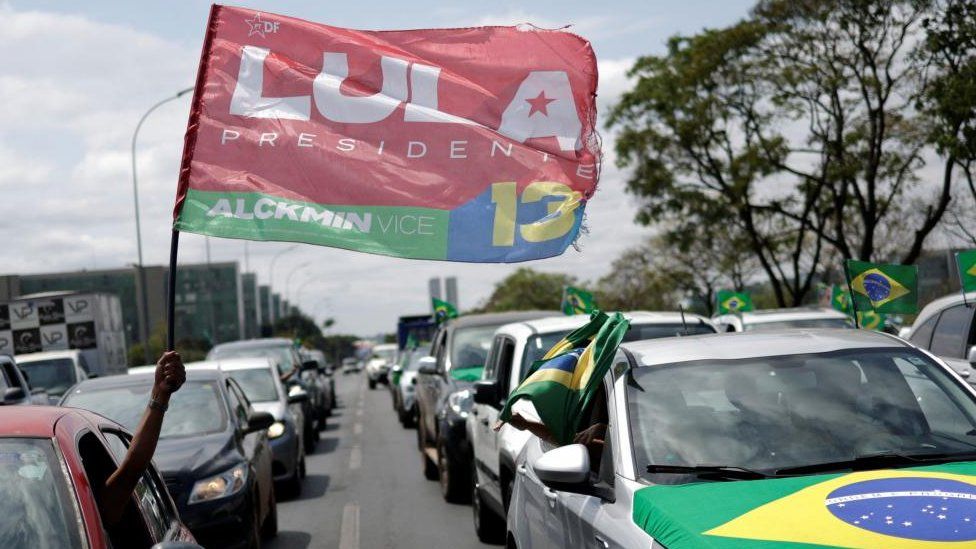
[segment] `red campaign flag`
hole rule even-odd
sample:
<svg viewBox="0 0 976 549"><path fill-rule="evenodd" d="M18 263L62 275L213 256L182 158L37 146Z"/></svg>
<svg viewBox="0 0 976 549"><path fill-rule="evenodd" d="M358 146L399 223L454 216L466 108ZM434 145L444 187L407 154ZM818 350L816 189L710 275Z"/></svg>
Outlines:
<svg viewBox="0 0 976 549"><path fill-rule="evenodd" d="M176 229L221 237L302 242L403 257L478 262L515 262L559 255L577 238L586 202L596 190L601 155L595 130L596 60L589 42L569 32L503 27L360 32L252 10L214 5L210 15L189 122L174 216Z"/></svg>

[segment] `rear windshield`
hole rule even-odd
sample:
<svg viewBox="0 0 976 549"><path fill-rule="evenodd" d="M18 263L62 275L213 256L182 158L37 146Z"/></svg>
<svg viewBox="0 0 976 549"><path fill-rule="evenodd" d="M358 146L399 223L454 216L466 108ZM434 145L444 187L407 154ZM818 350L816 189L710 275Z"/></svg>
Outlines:
<svg viewBox="0 0 976 549"><path fill-rule="evenodd" d="M76 377L74 362L68 358L57 358L31 361L18 363L22 370L27 373L32 388L46 390L49 395L60 396L78 381Z"/></svg>
<svg viewBox="0 0 976 549"><path fill-rule="evenodd" d="M226 426L226 415L219 396L216 382L188 381L176 392L172 395L160 435L161 438L191 436L223 431ZM98 388L70 393L63 405L86 409L95 412L121 424L130 430L135 430L146 408L152 387L150 379L143 385Z"/></svg>
<svg viewBox="0 0 976 549"><path fill-rule="evenodd" d="M13 438L0 438L0 508L0 547L30 549L43 548L81 547L78 526L81 520L77 513L76 505L65 481L60 462L55 453L51 442L47 439Z"/></svg>
<svg viewBox="0 0 976 549"><path fill-rule="evenodd" d="M487 354L490 348L493 336L499 325L490 325L456 329L451 344L451 369L458 369L484 366Z"/></svg>
<svg viewBox="0 0 976 549"><path fill-rule="evenodd" d="M217 347L212 350L208 356L208 360L219 360L233 358L246 358L255 357L272 359L275 363L280 374L285 374L291 371L297 367L294 360L294 353L291 347L283 345L263 347L246 346L238 347L234 346L228 347Z"/></svg>
<svg viewBox="0 0 976 549"><path fill-rule="evenodd" d="M244 391L247 398L252 402L260 402L277 401L279 398L276 385L269 369L268 368L252 369L230 370L225 372L238 382L238 383Z"/></svg>
<svg viewBox="0 0 976 549"><path fill-rule="evenodd" d="M842 318L812 318L762 322L753 322L744 324L743 331L762 331L795 328L853 328L852 324L846 319Z"/></svg>

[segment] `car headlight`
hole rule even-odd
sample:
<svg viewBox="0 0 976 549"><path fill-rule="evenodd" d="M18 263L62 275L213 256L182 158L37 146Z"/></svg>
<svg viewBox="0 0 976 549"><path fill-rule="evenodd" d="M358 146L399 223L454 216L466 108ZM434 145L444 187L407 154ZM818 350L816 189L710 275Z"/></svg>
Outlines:
<svg viewBox="0 0 976 549"><path fill-rule="evenodd" d="M230 496L240 491L246 484L248 469L246 463L242 463L232 468L212 477L197 481L194 485L189 497L190 504L214 500Z"/></svg>
<svg viewBox="0 0 976 549"><path fill-rule="evenodd" d="M283 435L285 431L285 424L279 421L275 421L268 429L268 434L269 438L277 438Z"/></svg>
<svg viewBox="0 0 976 549"><path fill-rule="evenodd" d="M471 407L472 403L472 394L470 390L466 389L451 394L448 398L448 404L452 410L461 417L466 418Z"/></svg>

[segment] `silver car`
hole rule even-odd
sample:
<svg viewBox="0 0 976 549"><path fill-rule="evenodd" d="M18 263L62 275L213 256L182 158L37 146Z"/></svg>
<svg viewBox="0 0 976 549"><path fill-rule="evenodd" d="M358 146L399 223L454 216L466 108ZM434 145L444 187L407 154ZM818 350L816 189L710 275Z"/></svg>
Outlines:
<svg viewBox="0 0 976 549"><path fill-rule="evenodd" d="M609 425L600 443L556 447L533 436L520 455L507 526L508 546L522 549L550 547L636 548L755 547L777 541L791 546L904 547L925 541L976 542L976 392L940 359L893 336L862 330L810 330L672 338L623 344L604 382L603 398L596 398L590 416Z"/></svg>
<svg viewBox="0 0 976 549"><path fill-rule="evenodd" d="M713 316L712 321L720 332L735 332L767 330L779 330L795 328L852 328L853 324L847 314L828 308L804 307L796 308L766 309L740 313Z"/></svg>

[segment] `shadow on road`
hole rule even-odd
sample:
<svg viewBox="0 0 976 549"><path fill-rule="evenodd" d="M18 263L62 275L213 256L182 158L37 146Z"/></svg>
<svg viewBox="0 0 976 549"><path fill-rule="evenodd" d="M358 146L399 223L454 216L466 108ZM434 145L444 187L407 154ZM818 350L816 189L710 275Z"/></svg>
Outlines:
<svg viewBox="0 0 976 549"><path fill-rule="evenodd" d="M299 501L320 498L327 492L330 481L330 476L323 474L308 474L303 482L301 493L297 498L291 498L287 501Z"/></svg>
<svg viewBox="0 0 976 549"><path fill-rule="evenodd" d="M309 455L318 455L331 453L339 446L339 437L326 437L319 440L314 451Z"/></svg>
<svg viewBox="0 0 976 549"><path fill-rule="evenodd" d="M303 549L309 547L312 537L309 533L293 531L279 531L277 536L268 544L274 547L279 547L291 549Z"/></svg>

